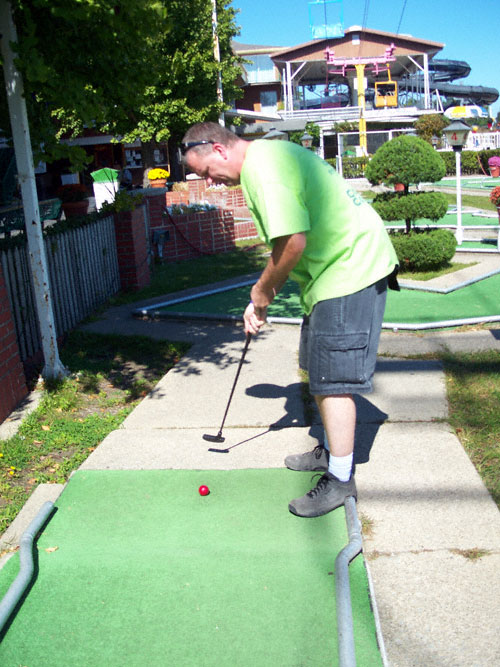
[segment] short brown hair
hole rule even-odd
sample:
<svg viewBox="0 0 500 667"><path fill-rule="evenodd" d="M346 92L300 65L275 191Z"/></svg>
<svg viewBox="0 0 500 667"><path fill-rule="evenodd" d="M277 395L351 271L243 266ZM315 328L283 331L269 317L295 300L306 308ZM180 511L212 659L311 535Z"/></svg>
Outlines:
<svg viewBox="0 0 500 667"><path fill-rule="evenodd" d="M193 125L187 132L181 142L185 144L190 142L205 141L216 142L228 146L235 143L239 138L234 133L217 123L211 122L203 122ZM200 146L195 146L193 150L201 149L202 150L207 147L202 145Z"/></svg>

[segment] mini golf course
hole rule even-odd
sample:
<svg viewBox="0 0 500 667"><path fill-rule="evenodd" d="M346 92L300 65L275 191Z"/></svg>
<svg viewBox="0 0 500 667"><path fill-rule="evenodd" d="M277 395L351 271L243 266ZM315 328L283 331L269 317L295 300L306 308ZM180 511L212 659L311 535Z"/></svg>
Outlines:
<svg viewBox="0 0 500 667"><path fill-rule="evenodd" d="M37 541L37 566L34 582L0 639L0 664L10 667L19 665L34 667L70 665L74 667L195 665L212 666L327 666L338 665L334 566L336 556L348 541L343 507L318 519L300 519L287 512L287 501L311 489L311 473L297 473L281 469L215 471L79 471L73 475L56 504L57 509ZM359 665L381 665L364 561L359 555L349 567L356 658ZM18 573L19 561L15 554L0 572L0 600ZM201 483L209 486L210 494L203 497L197 492Z"/></svg>
<svg viewBox="0 0 500 667"><path fill-rule="evenodd" d="M431 324L435 322L452 321L473 318L484 318L500 316L500 273L449 293L444 294L404 288L399 292L389 290L384 320L386 327L394 323L411 324ZM247 285L170 305L158 306L154 308L154 316L172 316L180 314L239 319L248 302L249 286L252 282ZM302 317L297 285L288 280L267 311L270 318L298 319Z"/></svg>
<svg viewBox="0 0 500 667"><path fill-rule="evenodd" d="M499 256L498 273L492 276L492 271L485 273L486 277L470 284L459 284L457 289L451 289L444 293L430 285L413 285L401 278L402 289L399 293L389 290L384 320L384 328L405 328L412 329L451 326L468 319L473 323L478 320L493 321L500 319L500 252L498 248L499 219L496 215L477 210L462 213L464 235L470 231L475 238L465 239L456 252L467 251L493 253ZM167 297L165 302L132 312L135 316L182 317L240 320L249 298L249 287L253 281L247 281L234 288L200 290L199 294L185 298ZM297 285L289 280L268 308L268 316L271 322L287 320L291 323L297 323L302 317ZM437 222L422 219L415 222L414 226L420 228L457 227L457 213L452 206L448 213ZM387 228L404 228L405 221L387 223Z"/></svg>

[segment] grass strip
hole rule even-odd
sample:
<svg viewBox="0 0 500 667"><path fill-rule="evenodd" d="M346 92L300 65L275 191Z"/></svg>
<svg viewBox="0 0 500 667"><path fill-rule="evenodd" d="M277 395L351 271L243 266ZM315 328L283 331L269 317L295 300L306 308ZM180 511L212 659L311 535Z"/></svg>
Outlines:
<svg viewBox="0 0 500 667"><path fill-rule="evenodd" d="M451 273L476 265L478 262L466 263L453 262L438 270L417 272L400 272L398 275L398 279L403 279L419 281L427 281Z"/></svg>
<svg viewBox="0 0 500 667"><path fill-rule="evenodd" d="M443 359L446 376L446 382L449 405L449 421L496 503L500 506L500 412L498 408L500 401L500 351L490 350L482 353L445 355Z"/></svg>
<svg viewBox="0 0 500 667"><path fill-rule="evenodd" d="M45 386L40 406L24 420L17 433L7 440L0 440L0 534L5 530L18 513L36 486L41 483L64 483L106 436L118 427L135 406L180 358L188 348L188 344L153 340L140 336L99 335L74 330L60 349L61 360L70 372L70 376L62 381L49 383Z"/></svg>
<svg viewBox="0 0 500 667"><path fill-rule="evenodd" d="M256 238L237 243L236 251L221 254L209 255L189 260L156 264L154 268L151 284L140 291L121 293L110 301L108 305L119 305L170 294L188 288L202 286L222 280L253 273L262 270L266 264L269 249Z"/></svg>

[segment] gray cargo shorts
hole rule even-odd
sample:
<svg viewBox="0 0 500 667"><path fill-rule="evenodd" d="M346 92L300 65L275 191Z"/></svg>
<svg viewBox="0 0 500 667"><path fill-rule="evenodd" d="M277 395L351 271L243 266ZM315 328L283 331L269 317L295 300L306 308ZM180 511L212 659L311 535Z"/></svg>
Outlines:
<svg viewBox="0 0 500 667"><path fill-rule="evenodd" d="M387 293L387 279L385 278L354 294L318 302L314 307L310 316L305 316L302 324L299 354L299 366L308 372L311 395L336 395L372 392L372 383Z"/></svg>

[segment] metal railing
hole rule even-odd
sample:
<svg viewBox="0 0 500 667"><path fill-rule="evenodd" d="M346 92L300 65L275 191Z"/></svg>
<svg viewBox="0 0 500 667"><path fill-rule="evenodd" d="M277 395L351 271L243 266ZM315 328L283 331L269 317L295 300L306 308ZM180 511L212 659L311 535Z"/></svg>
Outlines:
<svg viewBox="0 0 500 667"><path fill-rule="evenodd" d="M289 111L279 111L282 120L305 120L313 122L325 121L338 122L356 120L360 119L361 107L351 107L330 108L316 109L304 109Z"/></svg>

